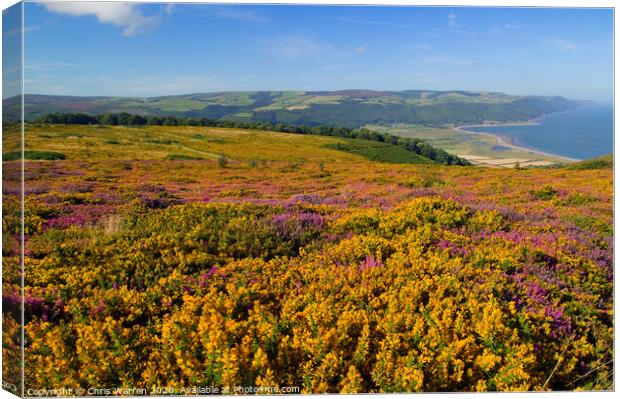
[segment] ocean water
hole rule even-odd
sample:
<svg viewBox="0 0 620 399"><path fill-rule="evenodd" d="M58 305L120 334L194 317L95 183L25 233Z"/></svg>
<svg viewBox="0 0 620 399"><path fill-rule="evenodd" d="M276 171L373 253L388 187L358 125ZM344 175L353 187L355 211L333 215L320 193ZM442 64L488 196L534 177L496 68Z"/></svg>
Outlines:
<svg viewBox="0 0 620 399"><path fill-rule="evenodd" d="M613 105L594 105L592 106L584 106L569 111L549 114L538 119L536 125L512 125L488 127L469 127L465 129L474 132L481 132L504 135L513 138L517 145L554 154L577 159L586 159L612 153L613 149Z"/></svg>

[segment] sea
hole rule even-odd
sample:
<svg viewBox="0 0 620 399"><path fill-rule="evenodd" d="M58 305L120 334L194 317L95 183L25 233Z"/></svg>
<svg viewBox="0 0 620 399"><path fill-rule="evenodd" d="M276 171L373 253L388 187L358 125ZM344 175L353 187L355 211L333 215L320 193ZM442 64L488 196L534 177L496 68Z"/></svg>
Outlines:
<svg viewBox="0 0 620 399"><path fill-rule="evenodd" d="M466 127L467 131L496 134L510 137L516 145L557 155L582 160L613 153L613 105L599 105L582 106L568 111L552 113L536 119L536 124L520 125L503 125L479 127Z"/></svg>

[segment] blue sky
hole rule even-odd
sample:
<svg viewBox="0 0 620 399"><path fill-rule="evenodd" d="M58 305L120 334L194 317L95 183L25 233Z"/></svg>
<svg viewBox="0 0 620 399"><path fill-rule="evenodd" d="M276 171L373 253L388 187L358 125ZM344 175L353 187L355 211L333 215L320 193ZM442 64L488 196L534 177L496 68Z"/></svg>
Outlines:
<svg viewBox="0 0 620 399"><path fill-rule="evenodd" d="M2 60L3 64L2 85L2 98L11 97L21 93L21 51L22 47L21 38L21 23L22 17L21 8L18 4L2 10L3 27L2 44Z"/></svg>
<svg viewBox="0 0 620 399"><path fill-rule="evenodd" d="M27 93L83 95L148 96L231 90L325 90L355 88L394 90L417 89L502 91L513 94L560 95L572 98L611 101L613 72L613 15L610 9L507 8L280 6L246 6L97 3L27 3L25 11L25 85Z"/></svg>

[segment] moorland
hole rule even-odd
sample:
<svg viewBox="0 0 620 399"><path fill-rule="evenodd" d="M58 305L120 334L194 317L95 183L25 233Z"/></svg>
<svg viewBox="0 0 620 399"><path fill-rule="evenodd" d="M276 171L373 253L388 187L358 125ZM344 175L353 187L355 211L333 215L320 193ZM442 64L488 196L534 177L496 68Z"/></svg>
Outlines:
<svg viewBox="0 0 620 399"><path fill-rule="evenodd" d="M212 386L300 387L301 393L613 389L613 176L610 157L546 169L531 168L503 169L443 164L391 142L213 126L126 126L37 123L26 125L24 176L26 387L163 387ZM3 139L3 281L5 381L18 373L19 330L19 184L21 176L19 128L6 127Z"/></svg>

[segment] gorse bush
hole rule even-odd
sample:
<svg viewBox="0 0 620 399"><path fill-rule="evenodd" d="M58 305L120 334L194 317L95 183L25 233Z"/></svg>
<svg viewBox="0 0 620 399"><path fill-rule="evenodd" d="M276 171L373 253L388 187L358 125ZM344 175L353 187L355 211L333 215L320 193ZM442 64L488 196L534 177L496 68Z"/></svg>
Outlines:
<svg viewBox="0 0 620 399"><path fill-rule="evenodd" d="M18 384L22 305L20 253L23 233L26 389L109 387L136 388L210 386L298 386L302 392L374 392L613 389L613 175L611 169L547 170L448 167L443 165L375 162L324 146L338 142L360 144L354 140L187 127L134 129L110 126L103 132L84 126L34 126L29 134L31 147L44 149L39 133L82 134L83 140L69 139L60 146L67 160L8 161L3 166L3 295L4 381ZM179 144L154 145L147 140L179 140ZM218 168L217 154L225 154L232 160ZM23 232L21 222L22 174L27 178L23 190ZM123 141L123 146L102 143L112 137ZM205 158L201 161L182 160L195 155ZM191 137L200 131L205 141ZM384 146L368 140L365 146ZM9 142L6 151L18 148Z"/></svg>
<svg viewBox="0 0 620 399"><path fill-rule="evenodd" d="M558 193L551 185L546 185L540 189L532 192L535 198L542 200L548 200L552 199L556 197Z"/></svg>
<svg viewBox="0 0 620 399"><path fill-rule="evenodd" d="M92 235L70 226L63 235L45 235L30 244L38 255L28 258L27 341L28 382L34 386L134 386L300 386L303 392L400 392L601 388L610 381L602 377L613 367L600 365L612 352L611 286L608 279L609 264L598 264L577 254L582 245L561 234L544 242L512 225L497 211L469 209L456 201L425 197L404 202L390 210L371 208L340 214L334 207L295 201L282 205L224 204L185 204L159 209L127 209L116 232Z"/></svg>

